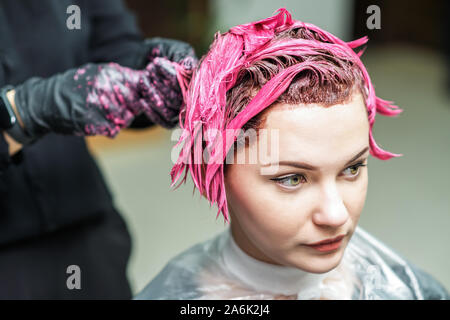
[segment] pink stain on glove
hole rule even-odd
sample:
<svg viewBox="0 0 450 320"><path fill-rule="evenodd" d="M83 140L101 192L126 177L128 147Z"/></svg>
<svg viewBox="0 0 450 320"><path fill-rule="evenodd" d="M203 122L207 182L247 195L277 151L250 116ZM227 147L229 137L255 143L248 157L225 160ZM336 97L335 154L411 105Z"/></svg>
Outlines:
<svg viewBox="0 0 450 320"><path fill-rule="evenodd" d="M111 137L116 136L121 129L130 125L136 115L143 113L154 123L167 128L173 128L178 122L178 115L183 103L183 94L178 81L184 81L194 66L196 62L193 58L188 56L178 63L171 61L164 57L153 57L144 70L136 70L121 66L115 63L103 64L98 66L88 65L77 70L74 76L74 80L80 83L77 87L86 89L87 116L89 120L80 135L103 135ZM179 77L180 68L183 69L184 79Z"/></svg>

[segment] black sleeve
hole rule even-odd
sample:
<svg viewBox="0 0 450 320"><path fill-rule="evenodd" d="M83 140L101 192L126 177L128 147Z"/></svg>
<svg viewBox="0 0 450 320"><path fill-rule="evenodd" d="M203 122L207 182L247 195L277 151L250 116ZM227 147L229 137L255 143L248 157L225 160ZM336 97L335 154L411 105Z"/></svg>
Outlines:
<svg viewBox="0 0 450 320"><path fill-rule="evenodd" d="M11 213L16 210L31 216L9 215L10 221L3 220L2 229L9 232L3 232L1 238L2 245L12 239L21 239L52 230L57 230L88 218L87 214L102 212L104 207L109 206L112 201L104 194L108 191L99 173L92 176L93 168L97 168L87 153L83 158L88 161L79 161L78 150L85 150L84 140L74 137L63 137L68 140L72 142L63 146L64 151L54 150L52 152L64 152L68 158L73 150L73 156L70 164L63 163L50 174L46 172L39 173L47 178L43 183L38 174L25 183L33 182L42 190L52 190L40 187L39 183L45 186L52 185L53 181L60 182L62 178L54 175L63 167L76 168L83 167L86 175L91 174L85 179L75 179L75 183L82 182L81 186L77 184L77 188L85 190L89 201L84 198L85 194L79 193L73 197L66 191L56 195L49 192L41 195L32 195L24 199L39 199L39 206L32 203L26 205L37 209L44 208L41 215L33 215L34 211L30 210L20 210L20 204L12 204L14 207ZM87 7L83 9L83 14L89 16L89 36L89 52L86 58L95 63L110 62L116 62L122 65L138 69L144 53L143 40L138 30L133 17L119 0L99 0L97 1L86 1ZM1 182L6 181L7 167L20 160L17 156L9 157L9 147L0 129L0 190L8 185ZM52 99L58 103L73 103L73 99L68 96L61 96L61 92L56 88L58 75L54 75L48 79L47 85L42 87L50 90L41 94L43 101ZM42 155L40 161L45 162L45 157L51 157L52 146L48 141L55 141L59 143L62 138L60 135L51 135L43 145L49 149L42 149L41 153L35 152L34 155L38 154ZM60 194L67 195L68 202L83 199L63 216L56 208L60 207L59 199L65 199ZM7 211L3 210L3 204L0 198L0 216L5 217ZM94 202L101 210L93 209L89 206ZM144 127L151 123L142 123L140 118L139 126ZM41 167L48 170L52 168L41 163ZM79 216L80 212L87 212L86 216ZM86 207L90 210L77 210ZM43 37L38 34L29 36ZM25 146L24 151L32 147ZM87 188L82 188L85 182ZM95 189L99 192L89 192ZM21 83L34 80L30 79ZM66 176L71 176L69 171ZM0 87L4 84L0 81ZM58 165L56 159L54 164ZM51 84L55 85L53 89Z"/></svg>
<svg viewBox="0 0 450 320"><path fill-rule="evenodd" d="M89 8L88 12L91 32L90 35L90 53L89 62L98 63L111 62L115 62L127 67L134 68L139 68L140 57L143 49L142 44L143 38L138 28L134 17L123 4L121 0L102 0L98 1L89 1Z"/></svg>
<svg viewBox="0 0 450 320"><path fill-rule="evenodd" d="M146 56L146 51L143 45L143 37L137 26L135 17L125 6L121 0L99 0L99 1L89 1L89 18L91 22L92 33L90 38L91 48L90 62L116 62L122 65L135 69L140 69L145 67ZM154 125L144 114L136 117L128 128L135 129L147 128Z"/></svg>
<svg viewBox="0 0 450 320"><path fill-rule="evenodd" d="M0 176L2 175L4 171L11 161L9 154L9 148L8 144L5 139L3 133L4 132L0 130Z"/></svg>

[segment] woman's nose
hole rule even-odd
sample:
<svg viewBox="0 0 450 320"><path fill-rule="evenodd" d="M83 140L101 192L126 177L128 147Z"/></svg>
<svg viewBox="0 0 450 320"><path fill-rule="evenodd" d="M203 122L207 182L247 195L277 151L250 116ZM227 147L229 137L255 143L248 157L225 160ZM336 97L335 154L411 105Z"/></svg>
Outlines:
<svg viewBox="0 0 450 320"><path fill-rule="evenodd" d="M322 190L322 194L319 198L319 203L316 208L316 210L313 214L313 222L318 225L334 227L336 228L341 226L345 224L349 218L349 214L347 209L344 204L343 199L339 193L335 185L331 186L328 186L326 190Z"/></svg>

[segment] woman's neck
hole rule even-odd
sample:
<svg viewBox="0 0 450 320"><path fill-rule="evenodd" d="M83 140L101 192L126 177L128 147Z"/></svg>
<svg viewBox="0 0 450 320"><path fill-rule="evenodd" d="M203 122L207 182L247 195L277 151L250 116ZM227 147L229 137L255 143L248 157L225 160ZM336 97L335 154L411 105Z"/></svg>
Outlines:
<svg viewBox="0 0 450 320"><path fill-rule="evenodd" d="M254 254L252 247L241 247L236 239L243 240L240 237L244 236L236 226L231 224L227 237L227 241L223 251L224 264L227 271L231 273L234 278L247 287L260 292L268 292L281 295L297 295L300 291L304 292L306 296L313 298L320 298L318 291L321 283L328 273L318 274L306 272L298 268L286 266L274 263L262 255ZM244 241L244 243L250 243L250 241Z"/></svg>
<svg viewBox="0 0 450 320"><path fill-rule="evenodd" d="M249 256L257 260L270 264L277 265L281 265L266 255L260 250L256 247L243 231L238 222L231 220L230 225L231 234L235 243L236 243L241 250Z"/></svg>

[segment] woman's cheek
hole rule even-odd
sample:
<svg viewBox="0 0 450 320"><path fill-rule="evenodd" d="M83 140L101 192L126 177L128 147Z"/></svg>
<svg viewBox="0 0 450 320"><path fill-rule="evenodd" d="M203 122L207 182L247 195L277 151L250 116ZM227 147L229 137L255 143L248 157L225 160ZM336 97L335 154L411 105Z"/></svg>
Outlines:
<svg viewBox="0 0 450 320"><path fill-rule="evenodd" d="M359 181L359 183L355 184L350 193L346 205L355 224L357 223L361 214L365 204L368 186L368 180L367 171L366 169Z"/></svg>
<svg viewBox="0 0 450 320"><path fill-rule="evenodd" d="M296 233L297 227L296 214L292 207L293 201L287 201L274 191L274 187L268 183L256 183L248 188L243 188L239 194L239 199L236 199L240 205L239 212L235 213L241 215L239 219L246 229L260 234L264 234L267 239L281 239L293 233Z"/></svg>

